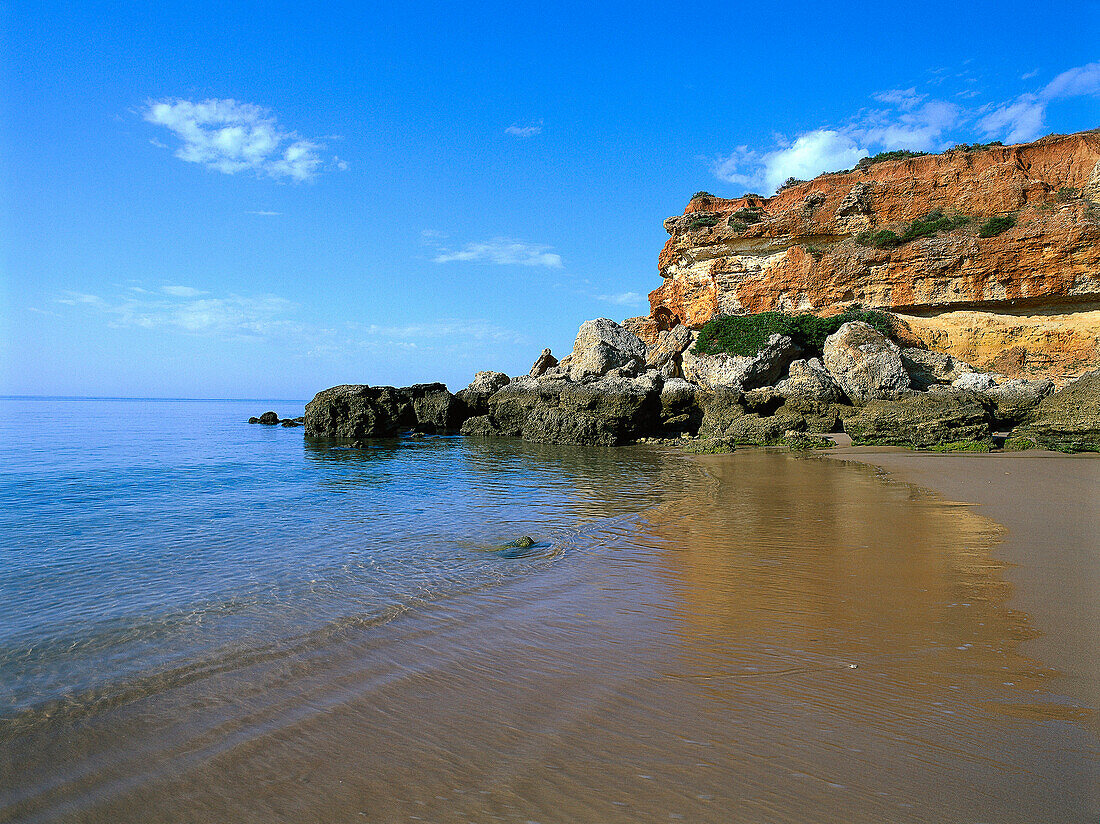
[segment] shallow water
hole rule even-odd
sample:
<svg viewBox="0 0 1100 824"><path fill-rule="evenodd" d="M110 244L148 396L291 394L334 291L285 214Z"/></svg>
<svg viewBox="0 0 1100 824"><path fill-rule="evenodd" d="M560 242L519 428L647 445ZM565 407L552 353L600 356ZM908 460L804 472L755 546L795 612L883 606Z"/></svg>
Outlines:
<svg viewBox="0 0 1100 824"><path fill-rule="evenodd" d="M299 431L241 425L261 404L177 409L192 425L159 426L150 410L104 414L92 432L118 448L96 450L109 469L81 484L62 451L39 443L34 490L56 488L78 529L47 505L6 508L7 523L26 524L30 555L0 580L12 592L40 593L38 608L4 606L2 687L11 696L0 722L0 821L700 821L747 822L1094 821L1099 812L1100 750L1092 708L1063 673L1031 655L1026 641L1043 631L1017 603L996 550L1004 529L972 512L857 465L754 451L698 460L639 448L595 450L455 438L379 443L366 451L304 446ZM511 559L489 550L524 533L538 538L542 552ZM51 545L42 521L66 524Z"/></svg>

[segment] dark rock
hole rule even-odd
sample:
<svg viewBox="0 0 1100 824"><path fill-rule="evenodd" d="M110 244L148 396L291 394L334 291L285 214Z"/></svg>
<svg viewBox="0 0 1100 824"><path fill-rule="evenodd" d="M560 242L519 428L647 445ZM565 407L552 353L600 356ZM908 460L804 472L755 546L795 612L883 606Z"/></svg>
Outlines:
<svg viewBox="0 0 1100 824"><path fill-rule="evenodd" d="M447 391L443 384L433 383L400 388L359 385L342 385L319 392L306 407L305 424L307 436L354 439L391 436L402 430L414 430L426 432L441 432L458 430L466 416L466 406Z"/></svg>
<svg viewBox="0 0 1100 824"><path fill-rule="evenodd" d="M248 423L251 424L256 424L260 423L260 419L257 417L253 416L248 419Z"/></svg>
<svg viewBox="0 0 1100 824"><path fill-rule="evenodd" d="M894 445L915 448L926 448L957 441L989 442L992 437L992 415L989 403L975 393L959 390L949 390L925 393L913 393L890 400L871 400L856 414L845 418L843 422L844 431L850 435L854 444Z"/></svg>
<svg viewBox="0 0 1100 824"><path fill-rule="evenodd" d="M503 433L494 425L490 416L486 414L468 418L463 424L460 431L462 435L486 437L499 436Z"/></svg>
<svg viewBox="0 0 1100 824"><path fill-rule="evenodd" d="M291 428L301 426L304 424L296 419L284 419L280 421L280 422L283 427Z"/></svg>
<svg viewBox="0 0 1100 824"><path fill-rule="evenodd" d="M536 543L531 537L527 536L522 537L503 545L507 548L528 548L532 546Z"/></svg>
<svg viewBox="0 0 1100 824"><path fill-rule="evenodd" d="M1013 437L1032 437L1040 447L1062 451L1100 451L1100 369L1086 373L1059 391L1043 399L1035 410L1033 421L1013 432Z"/></svg>
<svg viewBox="0 0 1100 824"><path fill-rule="evenodd" d="M703 416L703 412L696 399L698 388L692 384L680 378L672 378L664 382L660 394L659 430L666 435L673 435L698 432Z"/></svg>
<svg viewBox="0 0 1100 824"><path fill-rule="evenodd" d="M260 415L256 422L265 425L276 425L279 421L279 416L273 411L269 411Z"/></svg>

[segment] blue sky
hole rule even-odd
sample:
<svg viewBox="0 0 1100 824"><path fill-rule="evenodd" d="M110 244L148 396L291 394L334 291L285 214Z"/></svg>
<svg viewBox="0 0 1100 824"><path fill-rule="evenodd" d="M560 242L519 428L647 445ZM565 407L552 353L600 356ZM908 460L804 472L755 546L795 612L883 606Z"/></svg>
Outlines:
<svg viewBox="0 0 1100 824"><path fill-rule="evenodd" d="M544 346L563 356L583 319L644 314L665 233L661 225L700 188L728 197L750 190L769 194L782 179L851 166L862 155L892 148L939 150L960 142L1024 140L1100 126L1100 3L1059 3L1039 13L1035 3L924 3L895 13L882 3L602 4L431 3L278 8L267 4L1 4L0 13L0 394L303 398L336 383L402 384L439 379L458 390L481 368L524 373Z"/></svg>

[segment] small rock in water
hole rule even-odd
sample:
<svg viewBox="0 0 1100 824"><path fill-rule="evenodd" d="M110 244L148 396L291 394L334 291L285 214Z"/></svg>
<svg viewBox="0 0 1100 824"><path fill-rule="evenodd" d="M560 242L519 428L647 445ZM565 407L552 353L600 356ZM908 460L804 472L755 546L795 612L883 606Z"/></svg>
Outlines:
<svg viewBox="0 0 1100 824"><path fill-rule="evenodd" d="M524 536L505 545L506 548L527 548L533 546L536 542L528 536Z"/></svg>
<svg viewBox="0 0 1100 824"><path fill-rule="evenodd" d="M249 418L248 423L251 424L258 424L260 421L258 417L254 416L253 416Z"/></svg>
<svg viewBox="0 0 1100 824"><path fill-rule="evenodd" d="M276 412L272 411L269 411L262 414L258 419L258 423L268 425L274 425L279 423L279 418Z"/></svg>

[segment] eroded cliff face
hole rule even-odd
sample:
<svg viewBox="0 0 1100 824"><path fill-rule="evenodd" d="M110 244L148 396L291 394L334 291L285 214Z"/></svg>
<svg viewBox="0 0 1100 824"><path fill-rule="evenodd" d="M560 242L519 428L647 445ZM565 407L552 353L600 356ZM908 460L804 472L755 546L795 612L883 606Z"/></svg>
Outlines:
<svg viewBox="0 0 1100 824"><path fill-rule="evenodd" d="M785 189L769 199L750 195L738 199L694 198L683 214L664 221L670 237L658 259L664 283L650 294L651 314L630 327L648 342L678 322L697 329L713 316L779 310L832 314L853 303L896 313L912 342L954 355L977 367L1013 376L1041 375L1062 382L1100 364L1100 130L1013 146L966 150L878 163L850 172L830 174ZM888 229L901 236L908 225L936 210L970 219L963 226L884 249L864 244L856 236ZM1013 216L1016 225L994 236L981 238L979 228L992 216Z"/></svg>

